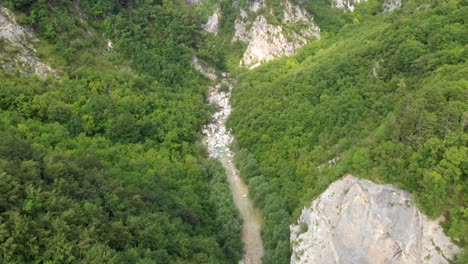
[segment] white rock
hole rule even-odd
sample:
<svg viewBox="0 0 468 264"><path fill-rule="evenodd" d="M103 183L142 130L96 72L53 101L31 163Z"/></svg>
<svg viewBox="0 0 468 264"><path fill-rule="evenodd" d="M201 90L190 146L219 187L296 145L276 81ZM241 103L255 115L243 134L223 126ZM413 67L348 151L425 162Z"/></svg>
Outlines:
<svg viewBox="0 0 468 264"><path fill-rule="evenodd" d="M284 9L283 22L287 23L294 22L300 22L300 21L308 23L310 20L307 15L307 12L303 9L296 5L294 5L290 2L285 0L284 5Z"/></svg>
<svg viewBox="0 0 468 264"><path fill-rule="evenodd" d="M38 40L34 35L32 31L20 26L16 21L15 15L7 8L0 6L0 39L3 43L3 47L0 51L0 67L13 71L18 71L25 74L36 74L42 77L50 75L56 76L56 72L47 64L42 62L36 55L36 51L32 45L33 42L37 42Z"/></svg>
<svg viewBox="0 0 468 264"><path fill-rule="evenodd" d="M114 47L113 42L109 39L107 39L107 50L110 52L114 52Z"/></svg>
<svg viewBox="0 0 468 264"><path fill-rule="evenodd" d="M307 43L307 38L312 36L319 37L318 28L314 28L314 30L306 31L302 32L304 35L298 35L292 43L283 33L282 27L269 24L265 18L261 15L254 21L250 30L249 37L250 41L241 61L241 65L249 66L251 65L258 66L258 64L272 60L277 57L290 55L303 45Z"/></svg>
<svg viewBox="0 0 468 264"><path fill-rule="evenodd" d="M418 263L448 263L446 258L450 259L461 250L450 242L437 221L430 220L416 208L409 193L389 185L378 185L366 180L358 179L352 176L347 176L331 185L328 189L313 202L310 208L304 208L297 225L291 225L291 241L293 249L291 263Z"/></svg>
<svg viewBox="0 0 468 264"><path fill-rule="evenodd" d="M265 7L266 6L264 0L255 0L257 1L253 1L249 3L249 10L253 12L258 12L260 9Z"/></svg>
<svg viewBox="0 0 468 264"><path fill-rule="evenodd" d="M393 11L397 9L401 6L401 0L385 0L385 2L383 4L383 13L388 13Z"/></svg>
<svg viewBox="0 0 468 264"><path fill-rule="evenodd" d="M209 93L208 102L219 106L218 111L212 114L212 122L204 126L203 132L205 136L204 141L207 147L208 153L210 157L220 157L224 154L229 157L234 156L228 146L233 142L233 136L226 128L226 121L232 110L229 101L231 88L232 90L232 81L226 78L221 81L223 85L228 85L229 91L227 92L222 92L218 90L222 86L220 83L214 87L209 87ZM214 132L212 133L204 133L205 129ZM231 163L232 159L227 162Z"/></svg>
<svg viewBox="0 0 468 264"><path fill-rule="evenodd" d="M216 35L218 34L219 21L220 17L220 12L218 8L208 19L208 21L204 27L204 31L205 30Z"/></svg>
<svg viewBox="0 0 468 264"><path fill-rule="evenodd" d="M335 0L332 4L333 7L341 9L348 10L352 12L354 11L355 7L354 8L354 3L359 3L362 1L360 0Z"/></svg>
<svg viewBox="0 0 468 264"><path fill-rule="evenodd" d="M313 20L304 9L294 4L288 0L283 0L281 4L283 8L283 18L280 25L273 25L269 23L264 16L259 13L250 18L247 12L241 8L240 13L240 17L235 20L235 32L232 41L240 41L248 44L240 63L242 65L251 68L257 67L263 63L274 59L281 56L288 56L304 45L313 37L320 38L320 29L314 24ZM248 10L255 13L262 9L268 8L263 1L254 1L249 3ZM284 27L291 23L298 23L303 24L301 28L295 32L289 32L288 34L284 31ZM272 14L272 10L266 10Z"/></svg>
<svg viewBox="0 0 468 264"><path fill-rule="evenodd" d="M247 12L243 9L241 7L240 12L240 17L243 19L247 19L248 17L248 16Z"/></svg>
<svg viewBox="0 0 468 264"><path fill-rule="evenodd" d="M246 43L248 43L250 39L249 36L249 34L246 28L247 27L247 23L239 19L237 19L236 18L234 28L235 26L235 32L232 42L236 41L240 41Z"/></svg>
<svg viewBox="0 0 468 264"><path fill-rule="evenodd" d="M212 68L201 64L196 56L193 56L191 62L192 67L193 67L202 74L208 78L212 80L216 80L217 76L216 75L216 71Z"/></svg>
<svg viewBox="0 0 468 264"><path fill-rule="evenodd" d="M202 0L186 0L187 5L188 4L195 5L200 5L202 4Z"/></svg>

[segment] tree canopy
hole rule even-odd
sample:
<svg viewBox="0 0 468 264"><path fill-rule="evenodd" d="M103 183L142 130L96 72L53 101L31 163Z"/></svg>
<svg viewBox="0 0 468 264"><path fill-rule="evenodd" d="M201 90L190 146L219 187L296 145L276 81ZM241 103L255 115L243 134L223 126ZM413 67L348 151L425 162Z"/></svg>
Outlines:
<svg viewBox="0 0 468 264"><path fill-rule="evenodd" d="M408 1L401 9L386 15L358 5L355 13L343 13L343 26L331 24L323 12L317 21L331 29L322 33L322 39L309 44L289 58L282 58L240 75L232 100L234 109L229 122L237 139L238 161L242 174L248 181L255 201L263 208L266 219L263 232L266 250L264 263L285 263L290 260L288 223L295 221L301 209L310 204L311 199L323 191L331 182L348 173L382 182L392 183L411 192L424 212L431 217L445 216L444 226L449 236L462 247L466 247L468 240L468 217L466 213L468 184L467 177L467 130L468 90L466 56L466 37L468 32L463 16L467 10L462 1L435 1L421 9L417 1ZM349 22L347 16L354 16L353 22ZM321 5L318 1L309 5Z"/></svg>
<svg viewBox="0 0 468 264"><path fill-rule="evenodd" d="M19 22L33 26L41 41L37 46L38 54L49 61L61 77L43 79L0 70L0 219L0 263L237 263L241 256L240 218L233 204L221 165L214 161L205 159L205 153L199 142L201 127L209 120L210 112L206 102L206 80L190 67L190 57L195 54L197 45L203 45L200 27L195 14L181 1L9 1L9 6L17 9ZM107 38L112 39L115 50L107 50Z"/></svg>

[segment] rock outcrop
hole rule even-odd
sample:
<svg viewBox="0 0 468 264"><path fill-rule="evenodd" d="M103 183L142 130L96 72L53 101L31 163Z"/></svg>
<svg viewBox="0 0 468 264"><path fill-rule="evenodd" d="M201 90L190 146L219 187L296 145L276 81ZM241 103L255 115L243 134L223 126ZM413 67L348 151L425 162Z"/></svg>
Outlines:
<svg viewBox="0 0 468 264"><path fill-rule="evenodd" d="M263 0L249 1L246 9L240 8L240 14L235 23L235 33L232 41L240 41L247 44L247 48L244 53L240 64L247 67L252 68L258 66L262 63L272 60L277 57L290 55L305 44L312 38L320 38L320 28L314 24L313 20L304 9L287 1L282 1L281 4L283 15L279 22L274 24L269 22L265 14L273 15L273 10L267 6Z"/></svg>
<svg viewBox="0 0 468 264"><path fill-rule="evenodd" d="M202 64L196 56L193 56L191 60L191 64L194 69L198 71L203 75L208 78L212 80L216 80L217 78L216 70L208 66Z"/></svg>
<svg viewBox="0 0 468 264"><path fill-rule="evenodd" d="M202 0L186 0L187 5L188 4L195 5L200 5L202 4Z"/></svg>
<svg viewBox="0 0 468 264"><path fill-rule="evenodd" d="M9 9L0 6L0 67L7 70L18 72L25 74L36 74L42 77L46 77L48 75L56 75L55 71L48 65L40 60L37 56L34 48L31 43L37 42L38 40L31 31L21 26L17 23L15 15Z"/></svg>
<svg viewBox="0 0 468 264"><path fill-rule="evenodd" d="M352 12L353 12L355 8L354 4L356 3L360 3L362 1L360 0L335 0L333 3L333 7L341 9L348 10Z"/></svg>
<svg viewBox="0 0 468 264"><path fill-rule="evenodd" d="M400 8L401 4L401 0L385 0L385 2L383 4L383 11L384 13L388 13L393 11L399 8Z"/></svg>
<svg viewBox="0 0 468 264"><path fill-rule="evenodd" d="M212 33L215 35L219 34L218 33L219 22L220 16L220 12L218 8L210 17L209 17L207 22L204 27L204 30Z"/></svg>
<svg viewBox="0 0 468 264"><path fill-rule="evenodd" d="M429 219L417 209L409 193L389 185L378 185L366 180L358 179L352 176L348 176L330 185L328 189L313 202L310 208L305 208L296 225L291 226L291 241L293 249L291 263L354 263L358 264L369 263L445 263L460 251L444 233L438 222Z"/></svg>

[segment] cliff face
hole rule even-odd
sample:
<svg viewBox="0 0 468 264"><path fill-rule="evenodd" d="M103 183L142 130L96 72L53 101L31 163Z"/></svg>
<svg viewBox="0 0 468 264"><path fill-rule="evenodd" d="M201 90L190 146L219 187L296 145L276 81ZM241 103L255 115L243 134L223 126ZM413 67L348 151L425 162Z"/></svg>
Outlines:
<svg viewBox="0 0 468 264"><path fill-rule="evenodd" d="M55 71L48 65L42 62L37 56L34 48L31 43L37 42L37 40L31 31L19 25L16 21L15 15L8 9L0 6L0 67L10 71L16 71L25 74L36 74L42 77L52 74L55 75Z"/></svg>
<svg viewBox="0 0 468 264"><path fill-rule="evenodd" d="M401 4L401 0L385 0L383 4L383 12L386 13L391 12L399 8L400 8Z"/></svg>
<svg viewBox="0 0 468 264"><path fill-rule="evenodd" d="M336 8L348 10L352 12L353 12L355 8L354 4L356 3L360 3L362 1L360 0L336 0L333 2L333 6Z"/></svg>
<svg viewBox="0 0 468 264"><path fill-rule="evenodd" d="M273 9L267 6L263 0L258 0L249 2L247 9L240 8L240 15L235 22L235 34L232 41L241 41L247 44L247 48L244 53L240 64L252 68L280 56L288 56L307 43L311 38L320 38L320 28L314 24L313 20L304 9L288 1L281 1L281 7L282 15L281 19L274 24L268 21L267 16L274 13Z"/></svg>
<svg viewBox="0 0 468 264"><path fill-rule="evenodd" d="M437 221L430 220L415 207L409 193L388 185L378 185L366 180L358 179L352 176L348 176L334 183L319 197L313 201L310 208L304 208L297 225L291 225L291 241L293 249L291 263L416 263L447 263L460 249L452 243L444 233Z"/></svg>
<svg viewBox="0 0 468 264"><path fill-rule="evenodd" d="M234 25L234 34L232 38L232 42L238 41L243 42L247 45L239 65L251 68L257 67L262 63L272 60L277 57L290 55L309 41L315 38L320 38L320 30L306 10L288 0L281 1L277 7L269 6L265 0L251 0L246 2L234 1L232 4L238 12ZM205 30L217 35L218 31L219 22L223 15L218 8L208 18L204 26ZM190 0L189 3L194 4L202 4L201 0L196 1Z"/></svg>

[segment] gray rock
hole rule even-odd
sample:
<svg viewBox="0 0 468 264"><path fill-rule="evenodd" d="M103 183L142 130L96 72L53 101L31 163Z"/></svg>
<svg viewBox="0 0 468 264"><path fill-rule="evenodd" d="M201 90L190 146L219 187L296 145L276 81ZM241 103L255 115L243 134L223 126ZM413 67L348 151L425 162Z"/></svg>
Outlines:
<svg viewBox="0 0 468 264"><path fill-rule="evenodd" d="M50 66L43 62L37 57L36 52L32 44L33 43L39 41L35 37L32 31L18 24L14 13L4 7L0 6L0 42L1 46L0 53L0 67L7 70L18 72L25 74L36 74L42 77L46 77L48 75L56 75L56 73Z"/></svg>
<svg viewBox="0 0 468 264"><path fill-rule="evenodd" d="M332 6L339 9L348 10L352 12L356 9L355 8L354 4L359 3L360 3L367 0L334 0L332 4ZM385 0L382 7L383 9L383 13L388 13L393 11L397 9L401 6L401 0Z"/></svg>
<svg viewBox="0 0 468 264"><path fill-rule="evenodd" d="M202 0L186 0L187 5L188 4L195 5L200 5L202 4Z"/></svg>
<svg viewBox="0 0 468 264"><path fill-rule="evenodd" d="M232 41L241 41L247 44L247 48L244 53L240 64L247 67L252 68L259 66L260 64L281 56L288 56L307 43L312 38L320 38L320 29L315 24L312 19L304 9L288 0L281 1L281 5L283 9L283 17L281 23L277 25L270 24L260 11L272 14L273 11L269 9L263 0L256 0L248 3L248 12L241 8L240 11L240 17L235 20L235 32ZM301 25L298 30L291 32L286 32L285 28L289 24Z"/></svg>
<svg viewBox="0 0 468 264"><path fill-rule="evenodd" d="M208 66L202 64L196 56L193 56L191 60L191 64L194 69L198 71L203 75L208 78L212 80L216 80L217 79L216 70Z"/></svg>
<svg viewBox="0 0 468 264"><path fill-rule="evenodd" d="M383 4L383 11L384 13L388 13L393 11L397 9L401 6L401 0L385 0L385 2Z"/></svg>
<svg viewBox="0 0 468 264"><path fill-rule="evenodd" d="M328 189L313 202L310 208L304 208L297 225L291 225L291 241L293 249L291 263L434 263L445 263L460 251L443 232L438 221L431 220L420 212L407 192L389 185L380 185L348 175L342 179L330 185Z"/></svg>
<svg viewBox="0 0 468 264"><path fill-rule="evenodd" d="M218 34L218 29L219 25L220 13L219 9L216 11L209 17L207 22L204 27L204 30L213 34L216 35Z"/></svg>
<svg viewBox="0 0 468 264"><path fill-rule="evenodd" d="M339 9L348 10L352 12L353 12L355 8L354 4L356 3L360 3L362 1L360 0L335 0L332 4L332 6ZM366 0L362 0L364 1Z"/></svg>

